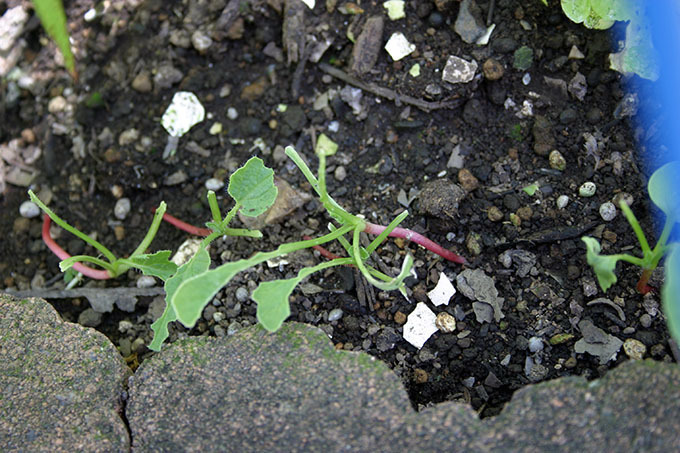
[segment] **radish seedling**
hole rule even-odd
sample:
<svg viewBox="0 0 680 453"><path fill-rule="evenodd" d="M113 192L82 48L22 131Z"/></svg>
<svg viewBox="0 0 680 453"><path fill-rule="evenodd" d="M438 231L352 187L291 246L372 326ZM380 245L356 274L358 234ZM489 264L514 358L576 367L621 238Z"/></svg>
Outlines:
<svg viewBox="0 0 680 453"><path fill-rule="evenodd" d="M642 274L637 285L637 290L644 294L652 290L647 284L652 272L664 255L668 255L665 265L666 282L662 290L662 300L670 332L676 340L680 340L680 283L677 278L680 271L680 251L677 243L668 243L673 227L680 219L680 198L678 194L676 180L680 170L680 162L671 162L661 167L653 173L648 182L648 191L652 202L662 210L666 216L665 223L661 234L654 248L650 247L639 223L632 211L624 201L620 201L620 208L633 229L640 244L643 254L642 259L628 254L600 255L601 247L596 239L589 237L582 238L587 248L587 262L595 272L600 286L605 293L617 280L614 270L618 261L624 261L642 267Z"/></svg>

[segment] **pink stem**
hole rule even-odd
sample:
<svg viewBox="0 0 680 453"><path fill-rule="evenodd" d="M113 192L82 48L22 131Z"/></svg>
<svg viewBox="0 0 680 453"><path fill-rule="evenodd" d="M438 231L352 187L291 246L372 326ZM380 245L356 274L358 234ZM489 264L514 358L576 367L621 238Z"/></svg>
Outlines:
<svg viewBox="0 0 680 453"><path fill-rule="evenodd" d="M175 217L169 214L165 213L163 215L163 220L171 224L177 228L184 231L196 236L200 236L205 237L211 234L213 232L209 229L196 227L192 225L182 221Z"/></svg>
<svg viewBox="0 0 680 453"><path fill-rule="evenodd" d="M56 243L51 236L50 231L51 218L46 214L44 214L42 233L42 239L47 246L59 259L64 260L72 256L69 254ZM77 261L72 267L75 270L92 279L102 280L111 279L112 277L108 270L99 270L91 268Z"/></svg>
<svg viewBox="0 0 680 453"><path fill-rule="evenodd" d="M397 227L392 230L388 236L391 237L402 238L416 243L436 254L450 261L462 264L466 264L465 258L450 251L422 235L409 229ZM378 235L383 232L386 228L385 226L373 224L368 222L364 231L369 234Z"/></svg>

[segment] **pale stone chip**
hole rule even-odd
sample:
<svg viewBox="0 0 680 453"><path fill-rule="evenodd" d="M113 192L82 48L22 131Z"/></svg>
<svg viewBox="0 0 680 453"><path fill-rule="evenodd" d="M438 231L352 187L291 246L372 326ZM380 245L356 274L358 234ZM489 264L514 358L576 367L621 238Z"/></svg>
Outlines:
<svg viewBox="0 0 680 453"><path fill-rule="evenodd" d="M421 302L416 305L415 310L410 314L403 328L403 335L404 339L420 350L424 344L438 329L436 325L436 315L429 309L425 303Z"/></svg>
<svg viewBox="0 0 680 453"><path fill-rule="evenodd" d="M432 302L435 306L439 306L443 304L448 305L450 298L457 292L448 277L442 272L440 272L439 280L437 284L434 289L427 293L428 297Z"/></svg>
<svg viewBox="0 0 680 453"><path fill-rule="evenodd" d="M174 95L171 103L163 115L161 121L162 125L171 136L178 137L182 136L196 124L204 120L206 111L194 93L181 91Z"/></svg>
<svg viewBox="0 0 680 453"><path fill-rule="evenodd" d="M401 59L415 51L416 47L415 45L410 43L406 37L400 32L394 32L391 36L385 46L385 50L386 50L395 62Z"/></svg>

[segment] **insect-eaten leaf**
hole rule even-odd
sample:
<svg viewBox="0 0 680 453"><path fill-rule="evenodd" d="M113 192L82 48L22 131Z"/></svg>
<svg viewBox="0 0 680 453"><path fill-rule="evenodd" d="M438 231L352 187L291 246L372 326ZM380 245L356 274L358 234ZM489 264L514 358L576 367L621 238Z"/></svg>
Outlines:
<svg viewBox="0 0 680 453"><path fill-rule="evenodd" d="M257 157L253 157L247 161L245 165L232 174L229 181L228 192L234 200L242 206L240 212L245 215L251 217L255 217L266 211L274 202L278 192L273 180L274 171L264 166L263 161Z"/></svg>
<svg viewBox="0 0 680 453"><path fill-rule="evenodd" d="M617 278L613 271L614 271L618 258L615 256L600 255L601 248L600 244L595 238L587 237L581 237L587 248L587 263L592 267L596 274L600 286L605 293L617 280Z"/></svg>

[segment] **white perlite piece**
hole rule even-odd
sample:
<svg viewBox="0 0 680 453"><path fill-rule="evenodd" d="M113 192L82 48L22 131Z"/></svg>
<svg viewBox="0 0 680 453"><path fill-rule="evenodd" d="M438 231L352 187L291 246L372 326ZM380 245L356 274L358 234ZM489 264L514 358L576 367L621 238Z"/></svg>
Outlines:
<svg viewBox="0 0 680 453"><path fill-rule="evenodd" d="M404 0L389 0L383 3L383 7L387 10L388 17L393 21L401 19L406 17L404 9L405 4Z"/></svg>
<svg viewBox="0 0 680 453"><path fill-rule="evenodd" d="M403 338L408 342L420 350L424 344L438 329L436 325L436 315L429 309L425 303L421 302L416 305L415 310L409 315L407 321L404 325L403 330Z"/></svg>
<svg viewBox="0 0 680 453"><path fill-rule="evenodd" d="M456 292L454 287L446 275L442 272L440 272L439 280L437 284L434 289L427 293L428 297L432 302L435 306L439 306L443 304L448 305L450 299Z"/></svg>
<svg viewBox="0 0 680 453"><path fill-rule="evenodd" d="M474 78L478 65L474 59L470 62L456 56L449 56L445 67L442 74L442 80L449 83L465 83L469 82Z"/></svg>
<svg viewBox="0 0 680 453"><path fill-rule="evenodd" d="M161 123L170 136L163 154L164 159L174 154L179 138L191 129L194 125L199 123L204 120L206 111L194 93L181 91L174 94L170 105L166 110L161 119Z"/></svg>
<svg viewBox="0 0 680 453"><path fill-rule="evenodd" d="M385 46L385 49L394 61L398 61L411 53L417 49L415 45L410 43L406 37L400 32L394 32L391 36Z"/></svg>

